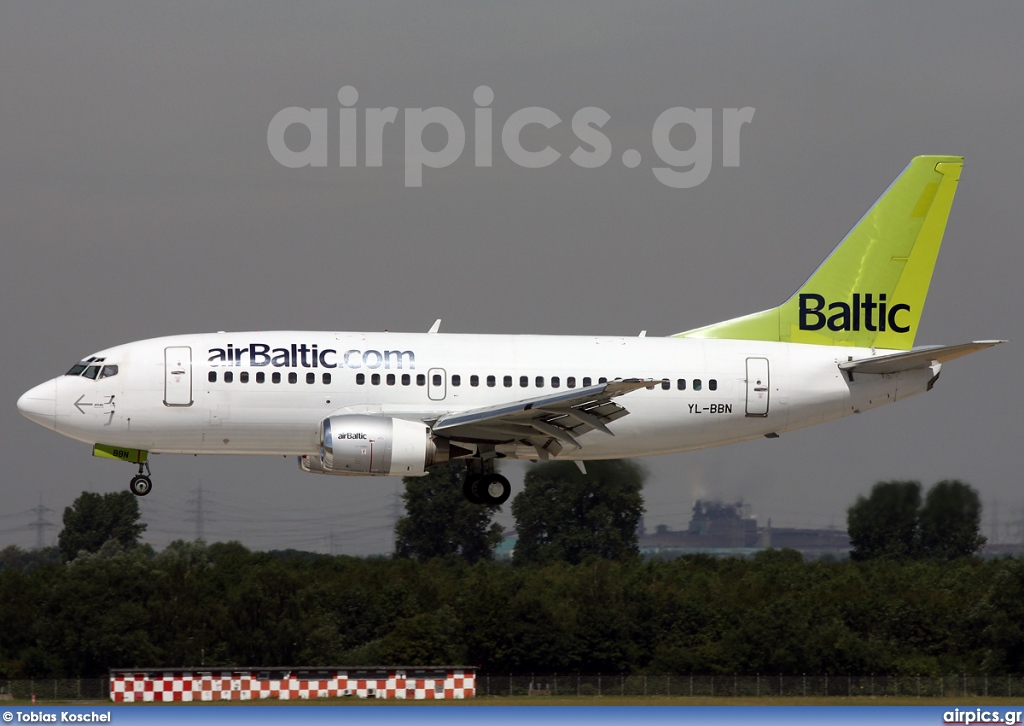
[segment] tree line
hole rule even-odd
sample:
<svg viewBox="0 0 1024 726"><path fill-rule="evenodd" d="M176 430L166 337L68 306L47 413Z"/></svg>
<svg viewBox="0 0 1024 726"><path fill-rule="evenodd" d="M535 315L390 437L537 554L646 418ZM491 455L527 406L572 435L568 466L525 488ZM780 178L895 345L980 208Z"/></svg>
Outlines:
<svg viewBox="0 0 1024 726"><path fill-rule="evenodd" d="M532 466L524 478L524 488L511 503L517 535L513 558L516 564L580 563L590 556L605 559L633 558L639 555L637 530L643 511L642 489L646 476L644 469L632 460L587 462L585 474L570 462L553 462ZM981 505L977 491L961 481L947 480L935 484L923 499L919 481L878 482L867 497L860 496L847 513L853 560L955 559L978 554L986 540L980 535ZM438 557L457 557L472 562L491 559L502 532L491 520L497 508L471 504L462 496L460 484L466 466L457 460L448 467L437 467L425 478L405 478L405 515L396 526L396 555L425 561Z"/></svg>
<svg viewBox="0 0 1024 726"><path fill-rule="evenodd" d="M175 542L160 553L138 542L144 530L136 499L126 492L81 495L66 511L58 548L29 553L12 546L0 552L0 679L103 676L109 667L329 666L470 664L492 673L763 674L1024 674L1024 559L986 560L960 555L978 548L976 494L964 484L939 483L922 502L917 483L882 483L850 509L850 529L888 533L855 543L861 553L850 561L808 563L792 550L767 550L749 559L690 556L671 561L642 561L636 549L636 527L642 508L642 470L627 461L589 465L586 479L572 464L537 465L512 506L521 534L513 563L491 560L500 533L491 521L494 511L464 502L454 469L407 481L406 516L397 528L395 558L336 557L295 551L253 552L238 543ZM963 544L960 550L937 547L928 534L936 521L944 528L968 522L947 539Z"/></svg>
<svg viewBox="0 0 1024 726"><path fill-rule="evenodd" d="M359 558L291 552L254 553L237 543L176 542L158 554L146 547L116 548L59 564L9 548L0 553L0 678L99 676L112 667L275 666L290 665L471 664L493 673L780 674L1003 674L1024 672L1024 560L889 561L807 563L794 551L768 550L748 560L693 556L671 561L605 560L522 566L442 557L425 562L396 558Z"/></svg>

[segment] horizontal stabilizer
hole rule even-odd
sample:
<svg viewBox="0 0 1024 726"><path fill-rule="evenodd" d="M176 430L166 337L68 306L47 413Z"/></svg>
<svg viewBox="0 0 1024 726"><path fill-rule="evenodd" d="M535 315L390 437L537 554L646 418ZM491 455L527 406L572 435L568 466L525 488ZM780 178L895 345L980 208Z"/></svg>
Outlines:
<svg viewBox="0 0 1024 726"><path fill-rule="evenodd" d="M993 340L991 341L979 341L949 346L929 346L916 348L909 351L842 362L838 365L841 370L853 373L878 374L889 374L927 367L935 363L943 363L1004 342L1003 340Z"/></svg>

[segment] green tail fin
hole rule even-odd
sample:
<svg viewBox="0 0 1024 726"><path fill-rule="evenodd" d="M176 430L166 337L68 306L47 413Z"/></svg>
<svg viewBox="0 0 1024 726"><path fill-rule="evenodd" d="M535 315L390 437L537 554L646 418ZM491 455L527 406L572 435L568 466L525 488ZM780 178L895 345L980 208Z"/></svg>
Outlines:
<svg viewBox="0 0 1024 726"><path fill-rule="evenodd" d="M674 337L776 341L811 344L871 347L904 350L912 348L963 163L963 157L943 156L917 156L791 299L776 308L681 333Z"/></svg>

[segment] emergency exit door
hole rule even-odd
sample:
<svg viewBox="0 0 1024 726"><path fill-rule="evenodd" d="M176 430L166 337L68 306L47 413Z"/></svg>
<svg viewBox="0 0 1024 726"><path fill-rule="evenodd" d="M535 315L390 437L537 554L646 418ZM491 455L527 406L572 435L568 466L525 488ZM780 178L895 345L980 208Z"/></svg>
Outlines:
<svg viewBox="0 0 1024 726"><path fill-rule="evenodd" d="M767 358L748 358L746 362L747 377L746 382L746 416L755 417L764 417L768 416L770 394L769 363Z"/></svg>
<svg viewBox="0 0 1024 726"><path fill-rule="evenodd" d="M439 401L444 400L446 396L447 380L446 370L439 368L431 368L428 372L428 398L433 401Z"/></svg>
<svg viewBox="0 0 1024 726"><path fill-rule="evenodd" d="M192 371L191 348L186 346L165 347L165 380L164 403L168 406L191 406L193 402L192 393Z"/></svg>

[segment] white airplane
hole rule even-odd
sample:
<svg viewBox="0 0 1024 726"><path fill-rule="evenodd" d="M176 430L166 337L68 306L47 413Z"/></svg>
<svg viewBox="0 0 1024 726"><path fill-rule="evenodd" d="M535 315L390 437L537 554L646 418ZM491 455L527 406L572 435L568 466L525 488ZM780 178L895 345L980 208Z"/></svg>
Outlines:
<svg viewBox="0 0 1024 726"><path fill-rule="evenodd" d="M304 472L347 475L418 476L432 465L463 457L468 461L464 495L477 504L498 505L509 499L510 483L493 469L498 458L582 461L667 454L768 437L877 407L932 389L944 362L1004 341L981 341L949 346L912 347L963 162L961 157L917 156L802 287L779 307L663 338L440 334L437 321L428 333L278 332L213 333L155 338L102 350L24 394L16 405L28 419L93 447L93 454L139 465L129 489L139 497L150 492L149 453L296 455Z"/></svg>

